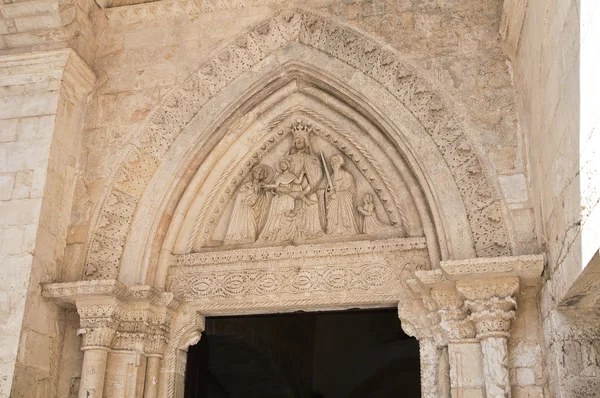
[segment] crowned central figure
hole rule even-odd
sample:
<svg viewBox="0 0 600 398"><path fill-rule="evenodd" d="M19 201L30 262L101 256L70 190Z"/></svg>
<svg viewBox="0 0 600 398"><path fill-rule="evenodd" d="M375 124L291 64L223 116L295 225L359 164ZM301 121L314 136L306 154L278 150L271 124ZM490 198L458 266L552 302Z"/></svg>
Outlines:
<svg viewBox="0 0 600 398"><path fill-rule="evenodd" d="M286 157L279 161L274 184L264 187L273 191L273 198L258 240L269 241L274 241L300 239L313 239L325 235L324 230L326 222L324 197L325 185L323 167L319 159L311 149L308 132L305 126L301 124L294 127L292 134L292 145ZM289 203L285 206L281 206L283 202ZM285 165L281 164L283 160ZM290 189L293 185L294 189Z"/></svg>

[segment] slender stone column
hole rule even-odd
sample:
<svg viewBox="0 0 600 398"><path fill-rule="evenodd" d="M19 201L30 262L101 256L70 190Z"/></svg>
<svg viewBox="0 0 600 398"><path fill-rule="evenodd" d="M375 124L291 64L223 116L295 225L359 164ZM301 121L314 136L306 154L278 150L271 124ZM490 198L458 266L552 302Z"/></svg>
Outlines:
<svg viewBox="0 0 600 398"><path fill-rule="evenodd" d="M109 346L116 330L109 328L97 328L92 330L84 329L80 329L78 334L83 334L84 340L81 348L84 353L82 368L79 394L79 398L102 398L103 394L106 370L108 352L110 348Z"/></svg>
<svg viewBox="0 0 600 398"><path fill-rule="evenodd" d="M517 292L519 285L519 277L507 277L505 278L493 278L477 280L463 280L456 283L457 289L466 298L465 306L471 313L469 318L475 326L476 336L480 341L483 358L483 370L486 389L486 398L511 398L511 386L508 370L508 355L507 340L511 323L515 317L516 301L512 296Z"/></svg>
<svg viewBox="0 0 600 398"><path fill-rule="evenodd" d="M487 300L467 300L465 304L472 312L471 316L477 331L477 337L480 341L484 360L483 364L487 398L502 398L511 396L511 390L508 369L508 356L507 339L509 335L508 331L511 323L515 316L516 301L511 297L498 298L494 297Z"/></svg>
<svg viewBox="0 0 600 398"><path fill-rule="evenodd" d="M147 364L145 381L144 392L144 398L158 398L158 384L160 373L161 361L161 357L152 355L147 358Z"/></svg>
<svg viewBox="0 0 600 398"><path fill-rule="evenodd" d="M424 398L439 398L439 373L440 361L442 350L437 344L433 338L424 338L419 340L420 370L421 376L421 396Z"/></svg>
<svg viewBox="0 0 600 398"><path fill-rule="evenodd" d="M84 353L80 385L79 398L103 398L108 352L111 348L113 339L118 325L118 318L121 308L119 300L113 297L105 296L92 296L80 299L76 303L77 309L80 316L80 328L77 333L82 336L81 348Z"/></svg>
<svg viewBox="0 0 600 398"><path fill-rule="evenodd" d="M420 360L421 388L421 396L425 398L440 398L439 391L439 384L440 362L443 347L440 346L439 338L436 334L439 330L438 324L439 320L437 315L435 306L428 295L425 293L421 299L410 300L404 301L399 303L398 308L399 317L401 321L402 327L407 334L415 337L419 340Z"/></svg>
<svg viewBox="0 0 600 398"><path fill-rule="evenodd" d="M85 347L87 348L82 348L84 353L81 377L80 385L79 398L101 398L103 394L103 390L105 378L105 373L109 348L107 347Z"/></svg>

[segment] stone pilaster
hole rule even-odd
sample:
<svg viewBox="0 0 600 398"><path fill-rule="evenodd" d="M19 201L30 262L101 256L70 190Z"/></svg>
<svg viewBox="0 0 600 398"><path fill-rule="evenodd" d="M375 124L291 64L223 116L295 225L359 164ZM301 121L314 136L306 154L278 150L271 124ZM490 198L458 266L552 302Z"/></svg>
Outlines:
<svg viewBox="0 0 600 398"><path fill-rule="evenodd" d="M432 302L429 297L426 296L420 299L408 300L400 302L398 306L398 312L402 327L407 334L416 338L419 342L421 385L421 396L427 398L439 398L439 371L442 349L439 345L437 336L439 320Z"/></svg>
<svg viewBox="0 0 600 398"><path fill-rule="evenodd" d="M160 365L169 342L171 321L180 303L172 293L160 292L149 286L136 286L127 288L116 280L97 280L68 283L44 284L42 291L44 296L56 300L67 306L75 304L80 314L80 331L84 355L80 393L82 397L108 396L112 398L146 397L157 397Z"/></svg>
<svg viewBox="0 0 600 398"><path fill-rule="evenodd" d="M0 391L13 396L54 395L58 377L56 358L60 355L61 336L57 334L61 310L53 304L41 299L38 287L40 282L55 280L60 273L70 217L77 163L80 152L81 133L88 95L95 82L95 77L89 66L70 49L0 56L0 175L0 231L2 275L11 283L0 287L0 301L11 304L0 307L0 375Z"/></svg>

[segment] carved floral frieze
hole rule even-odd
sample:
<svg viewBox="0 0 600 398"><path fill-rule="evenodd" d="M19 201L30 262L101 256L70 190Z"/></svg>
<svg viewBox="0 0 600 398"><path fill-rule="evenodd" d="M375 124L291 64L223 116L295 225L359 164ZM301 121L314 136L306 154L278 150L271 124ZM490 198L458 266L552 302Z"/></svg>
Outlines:
<svg viewBox="0 0 600 398"><path fill-rule="evenodd" d="M430 265L424 238L393 238L379 241L362 241L234 250L191 254L174 256L169 277L169 290L186 300L193 302L203 314L211 308L238 307L242 305L252 307L258 300L267 303L272 307L285 306L286 301L307 300L316 305L334 304L341 299L346 303L368 303L386 296L386 302L394 296L397 303L399 296L407 294L406 281L416 269L427 269Z"/></svg>

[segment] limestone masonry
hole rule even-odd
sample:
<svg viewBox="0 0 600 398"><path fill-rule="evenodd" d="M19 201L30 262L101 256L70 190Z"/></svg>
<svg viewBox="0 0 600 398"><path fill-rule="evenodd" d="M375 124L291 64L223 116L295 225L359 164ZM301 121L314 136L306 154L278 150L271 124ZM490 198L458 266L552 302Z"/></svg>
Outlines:
<svg viewBox="0 0 600 398"><path fill-rule="evenodd" d="M404 331L419 341L422 397L431 398L470 397L559 398L600 397L600 100L600 3L592 0L4 0L0 5L0 397L183 398L187 349L200 341L207 316L394 307Z"/></svg>

